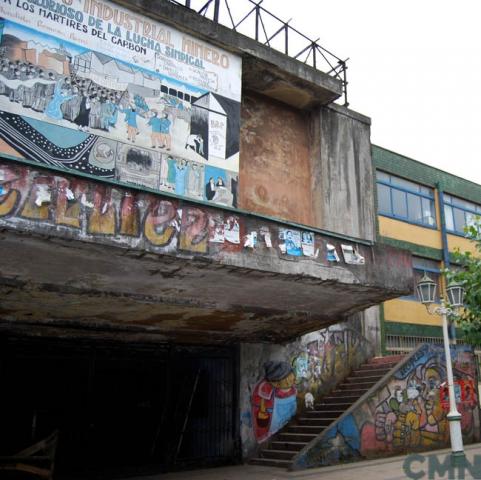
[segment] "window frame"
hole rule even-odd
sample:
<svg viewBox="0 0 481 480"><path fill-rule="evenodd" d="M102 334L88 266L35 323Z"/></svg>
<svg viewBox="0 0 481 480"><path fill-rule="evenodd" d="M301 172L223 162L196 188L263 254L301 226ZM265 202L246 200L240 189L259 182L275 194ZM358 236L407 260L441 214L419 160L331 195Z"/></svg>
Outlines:
<svg viewBox="0 0 481 480"><path fill-rule="evenodd" d="M464 199L450 193L443 193L443 210L445 221L446 228L446 232L453 235L461 236L465 237L466 235L464 229L467 225L466 220L466 213L471 214L474 216L481 216L481 204L478 204L469 200ZM454 209L456 209L463 212L465 221L464 225L461 230L457 230L456 219ZM473 205L475 209L473 210L466 207L462 207L454 203L452 199L458 199L469 203ZM446 212L446 207L450 207L452 214L452 225L454 226L454 230L447 227L448 222L446 220L447 217ZM480 211L476 211L476 207L479 208ZM445 199L449 196L449 200Z"/></svg>
<svg viewBox="0 0 481 480"><path fill-rule="evenodd" d="M383 209L379 202L379 196L376 188L378 202L377 209L378 214L391 218L435 230L437 230L437 224L435 199L434 188L405 179L408 181L421 187L428 188L432 191L431 195L405 187L403 187L392 183L392 177L398 178L402 180L406 180L401 177L380 170L378 171L389 176L389 181L379 179L376 170L376 185L382 185L389 188L390 212ZM432 217L434 220L434 225L413 220L409 218L409 209L408 194L415 195L421 199L421 210L422 208L422 199L428 200L432 206ZM404 194L404 205L406 213L406 216L401 215L394 213L393 193L393 189Z"/></svg>
<svg viewBox="0 0 481 480"><path fill-rule="evenodd" d="M441 289L441 266L437 268L422 266L415 266L413 263L412 269L414 274L415 271L421 274L421 278L425 273L436 275L435 280L431 275L432 280L436 282L437 286L436 293L436 299L435 303L440 305ZM417 296L416 287L416 283L414 286L414 290L412 294L400 297L403 300L420 302ZM417 257L421 259L424 257Z"/></svg>

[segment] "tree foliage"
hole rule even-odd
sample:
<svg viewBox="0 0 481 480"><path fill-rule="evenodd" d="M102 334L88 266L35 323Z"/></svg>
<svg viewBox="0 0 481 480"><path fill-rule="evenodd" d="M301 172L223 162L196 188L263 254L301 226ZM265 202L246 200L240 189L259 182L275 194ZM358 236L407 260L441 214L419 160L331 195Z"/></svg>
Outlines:
<svg viewBox="0 0 481 480"><path fill-rule="evenodd" d="M453 255L454 262L461 268L453 268L446 271L448 282L453 282L461 284L465 290L465 307L459 314L457 320L464 333L464 340L474 345L481 345L481 217L476 217L472 224L465 228L466 237L474 242L475 248L475 252L456 250Z"/></svg>

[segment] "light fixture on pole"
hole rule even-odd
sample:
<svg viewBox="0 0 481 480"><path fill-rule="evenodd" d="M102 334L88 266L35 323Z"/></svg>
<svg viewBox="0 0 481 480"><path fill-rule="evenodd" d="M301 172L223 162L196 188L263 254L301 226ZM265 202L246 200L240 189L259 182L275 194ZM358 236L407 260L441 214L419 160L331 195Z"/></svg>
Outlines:
<svg viewBox="0 0 481 480"><path fill-rule="evenodd" d="M461 415L458 411L456 405L450 347L448 334L447 317L449 315L455 313L456 309L463 305L464 291L461 285L452 283L446 288L449 304L441 296L441 306L432 308L432 306L435 302L437 284L431 279L425 273L423 277L418 283L416 287L419 299L426 307L429 314L442 316L443 323L442 327L443 331L443 335L449 396L450 412L446 415L449 422L451 444L453 463L462 458L465 459L461 427Z"/></svg>

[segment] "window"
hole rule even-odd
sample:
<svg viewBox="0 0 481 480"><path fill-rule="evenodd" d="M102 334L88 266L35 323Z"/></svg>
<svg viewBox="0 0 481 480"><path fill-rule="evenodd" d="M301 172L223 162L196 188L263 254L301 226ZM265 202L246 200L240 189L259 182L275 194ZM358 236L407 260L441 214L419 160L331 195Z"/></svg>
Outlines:
<svg viewBox="0 0 481 480"><path fill-rule="evenodd" d="M434 200L434 189L386 173L381 171L377 171L377 181L378 209L379 213L406 221L432 227L436 227Z"/></svg>
<svg viewBox="0 0 481 480"><path fill-rule="evenodd" d="M439 302L440 282L440 266L439 262L433 260L420 257L413 256L413 277L414 275L413 294L403 297L403 299L412 300L418 301L416 290L417 283L421 280L425 273L437 284L436 295L436 302Z"/></svg>
<svg viewBox="0 0 481 480"><path fill-rule="evenodd" d="M90 72L91 65L91 61L87 58L87 59L79 57L76 57L74 64L75 69L76 67L77 72L81 72L86 73Z"/></svg>
<svg viewBox="0 0 481 480"><path fill-rule="evenodd" d="M481 216L481 206L468 201L457 198L447 194L444 194L444 211L445 215L446 229L451 232L465 235L464 228L473 224L477 215Z"/></svg>

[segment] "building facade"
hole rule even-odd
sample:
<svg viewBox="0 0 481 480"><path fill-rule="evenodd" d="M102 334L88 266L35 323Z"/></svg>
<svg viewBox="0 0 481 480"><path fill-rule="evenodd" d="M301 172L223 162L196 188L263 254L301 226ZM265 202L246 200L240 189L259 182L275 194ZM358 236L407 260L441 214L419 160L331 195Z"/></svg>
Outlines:
<svg viewBox="0 0 481 480"><path fill-rule="evenodd" d="M372 351L362 334L371 314L365 309L409 292L412 282L411 253L376 241L375 179L371 155L370 118L333 102L342 96L345 82L208 19L193 10L166 0L127 2L83 0L70 8L55 2L48 4L69 18L30 2L28 15L5 3L0 27L0 222L3 262L0 271L0 375L7 394L0 399L0 450L9 455L59 430L58 465L60 474L122 469L167 469L238 462L251 457L259 445L291 419L309 391L317 396L338 382L340 369L365 360ZM46 58L67 58L65 66L38 60L46 50Z"/></svg>
<svg viewBox="0 0 481 480"><path fill-rule="evenodd" d="M373 146L373 161L376 168L378 228L379 242L409 250L413 256L413 290L410 295L386 302L381 307L380 321L383 351L387 353L404 353L410 351L419 343L426 341L437 343L443 342L439 316L430 316L423 305L417 300L414 288L425 272L438 283L440 289L445 287L442 273L443 269L456 266L452 263L452 253L457 249L477 254L473 243L465 238L464 228L471 224L475 216L481 215L481 185L479 185L378 146ZM451 328L452 336L457 333Z"/></svg>

